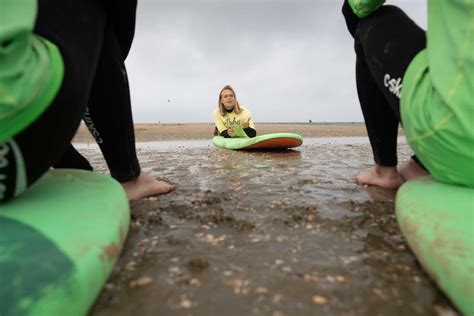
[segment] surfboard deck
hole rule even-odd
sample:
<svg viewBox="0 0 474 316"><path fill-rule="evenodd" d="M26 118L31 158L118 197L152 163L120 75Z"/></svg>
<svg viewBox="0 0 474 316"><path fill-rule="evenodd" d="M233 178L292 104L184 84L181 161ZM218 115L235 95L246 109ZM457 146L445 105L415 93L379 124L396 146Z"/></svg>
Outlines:
<svg viewBox="0 0 474 316"><path fill-rule="evenodd" d="M303 139L300 135L292 133L274 133L272 134L267 134L258 136L253 138L243 137L229 138L225 138L221 136L215 136L213 139L213 144L217 147L236 150L262 150L281 149L294 148L299 146L303 143Z"/></svg>
<svg viewBox="0 0 474 316"><path fill-rule="evenodd" d="M435 182L430 176L406 182L399 190L396 199L396 215L402 231L408 243L422 265L431 276L457 307L466 315L474 315L474 189Z"/></svg>
<svg viewBox="0 0 474 316"><path fill-rule="evenodd" d="M130 214L128 201L120 184L108 176L85 171L63 169L49 172L19 197L0 206L0 315L85 315L91 307L109 275L121 250L128 231Z"/></svg>

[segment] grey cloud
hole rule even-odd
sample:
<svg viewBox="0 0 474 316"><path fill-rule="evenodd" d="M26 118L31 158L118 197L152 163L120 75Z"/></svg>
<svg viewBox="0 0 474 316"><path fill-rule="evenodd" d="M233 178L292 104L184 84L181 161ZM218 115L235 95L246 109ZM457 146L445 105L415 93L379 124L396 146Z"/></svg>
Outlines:
<svg viewBox="0 0 474 316"><path fill-rule="evenodd" d="M362 120L355 90L353 45L340 12L341 1L193 1L150 1L139 1L136 37L127 64L130 77L134 116L136 121L170 121L200 122L211 121L211 113L216 105L217 93L224 84L232 84L237 91L240 102L248 107L257 121L358 121ZM398 4L422 24L426 22L424 1L391 1Z"/></svg>

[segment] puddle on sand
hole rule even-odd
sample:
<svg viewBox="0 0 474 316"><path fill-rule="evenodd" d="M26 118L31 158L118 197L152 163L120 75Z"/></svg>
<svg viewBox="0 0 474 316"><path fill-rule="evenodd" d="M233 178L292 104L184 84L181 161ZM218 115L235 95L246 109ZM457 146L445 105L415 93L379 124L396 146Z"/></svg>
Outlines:
<svg viewBox="0 0 474 316"><path fill-rule="evenodd" d="M421 269L401 236L394 214L393 196L386 192L369 192L375 199L370 198L368 192L354 183L357 173L371 166L370 145L354 143L345 144L324 143L304 146L296 150L273 152L246 152L225 150L209 147L159 149L140 146L139 157L143 168L157 178L176 184L176 190L168 195L132 203L132 224L124 250L112 275L92 310L91 315L385 315L439 315L440 311L451 312L451 307ZM84 153L98 170L105 170L105 165L97 150L85 148ZM401 162L411 154L406 144L400 144Z"/></svg>
<svg viewBox="0 0 474 316"><path fill-rule="evenodd" d="M187 140L165 141L160 141L138 142L136 144L137 149L156 149L160 150L173 149L187 149L207 147L214 147L211 139L207 139L203 140ZM304 140L303 147L307 145L330 144L342 145L355 144L368 144L369 142L368 137L325 137L323 138L305 138ZM99 147L94 143L74 143L74 146L79 149L96 149ZM401 143L406 143L406 142L404 137L399 137L398 142Z"/></svg>

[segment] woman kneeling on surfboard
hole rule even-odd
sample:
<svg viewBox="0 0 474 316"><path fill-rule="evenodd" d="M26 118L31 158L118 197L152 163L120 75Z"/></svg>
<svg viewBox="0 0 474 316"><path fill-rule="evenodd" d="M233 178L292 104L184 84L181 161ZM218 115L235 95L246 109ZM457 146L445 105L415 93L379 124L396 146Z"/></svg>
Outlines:
<svg viewBox="0 0 474 316"><path fill-rule="evenodd" d="M368 172L360 174L357 178L358 183L396 189L406 180L430 173L439 182L474 187L474 105L474 53L474 1L428 1L428 29L426 33L419 27L398 7L383 4L384 0L347 0L342 9L349 32L354 37L356 56L356 79L359 98L375 160L375 167ZM398 126L402 121L406 139L416 155L398 169L396 151Z"/></svg>
<svg viewBox="0 0 474 316"><path fill-rule="evenodd" d="M235 92L231 86L227 85L219 92L218 107L213 113L214 121L216 126L214 134L222 136L226 138L235 137L256 137L256 130L249 111L245 108L239 105Z"/></svg>

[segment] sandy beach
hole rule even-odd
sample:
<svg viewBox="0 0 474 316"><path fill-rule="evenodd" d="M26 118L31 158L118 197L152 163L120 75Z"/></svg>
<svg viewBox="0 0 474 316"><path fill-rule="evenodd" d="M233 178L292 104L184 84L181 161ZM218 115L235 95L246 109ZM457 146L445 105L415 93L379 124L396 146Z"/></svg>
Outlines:
<svg viewBox="0 0 474 316"><path fill-rule="evenodd" d="M259 131L286 131L299 133L310 140L314 137L346 137L344 142L310 142L294 150L258 152L232 151L214 148L210 140L212 124L140 124L136 126L137 141L209 139L204 145L161 149L142 143L137 151L143 168L156 177L173 183L177 189L168 195L132 202L131 227L125 246L115 269L91 311L91 315L270 315L456 315L454 309L421 268L401 234L396 221L393 200L396 192L357 186L353 178L372 164L370 144L350 141L352 136L365 136L365 126L360 124L335 125L262 125ZM108 172L98 149L85 147L80 149L98 172ZM399 161L407 159L411 153L406 143L400 141ZM82 129L75 138L82 143L89 141Z"/></svg>

